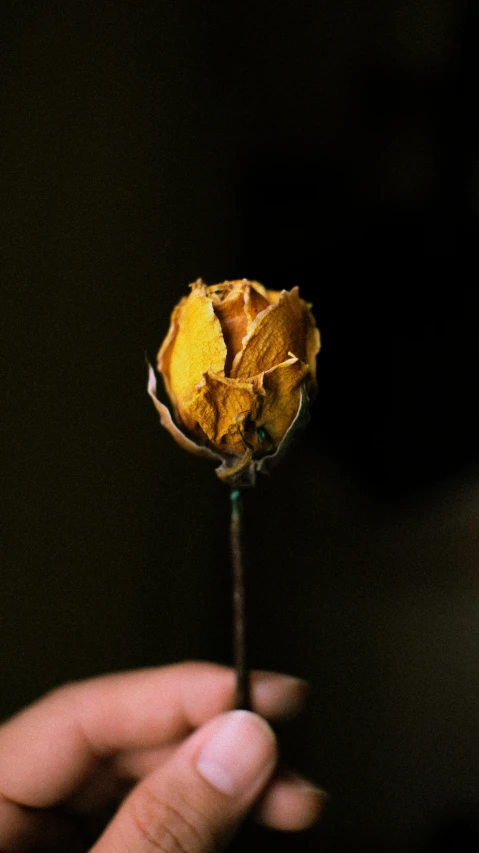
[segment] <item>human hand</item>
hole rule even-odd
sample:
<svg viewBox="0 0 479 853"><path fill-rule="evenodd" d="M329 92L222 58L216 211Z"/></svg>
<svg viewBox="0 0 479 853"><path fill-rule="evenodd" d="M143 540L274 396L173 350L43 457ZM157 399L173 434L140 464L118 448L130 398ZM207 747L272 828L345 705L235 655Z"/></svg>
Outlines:
<svg viewBox="0 0 479 853"><path fill-rule="evenodd" d="M254 805L256 819L276 829L299 830L311 826L319 816L325 799L324 792L291 773L278 773L276 738L266 721L292 716L302 707L306 691L304 682L283 675L262 672L252 673L252 694L255 713L232 710L235 674L230 669L207 663L184 663L161 668L109 675L60 687L0 726L0 853L25 853L29 851L85 851L85 830L104 809L121 803L99 838L100 829L91 840L91 853L148 853L212 853L223 848Z"/></svg>

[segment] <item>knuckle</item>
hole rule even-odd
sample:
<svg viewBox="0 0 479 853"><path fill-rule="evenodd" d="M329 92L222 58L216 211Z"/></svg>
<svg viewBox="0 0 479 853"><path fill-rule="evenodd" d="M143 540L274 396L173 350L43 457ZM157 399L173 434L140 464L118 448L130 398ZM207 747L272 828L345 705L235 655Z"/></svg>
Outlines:
<svg viewBox="0 0 479 853"><path fill-rule="evenodd" d="M213 847L212 840L207 835L205 817L184 802L177 807L153 793L146 786L142 786L128 801L130 816L143 842L145 853L209 853ZM203 829L199 829L198 824L202 825Z"/></svg>

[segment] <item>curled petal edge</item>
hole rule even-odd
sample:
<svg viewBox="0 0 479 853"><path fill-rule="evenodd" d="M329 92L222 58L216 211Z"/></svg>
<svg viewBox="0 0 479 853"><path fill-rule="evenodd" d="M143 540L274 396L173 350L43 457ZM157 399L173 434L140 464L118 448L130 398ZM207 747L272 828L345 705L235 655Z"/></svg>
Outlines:
<svg viewBox="0 0 479 853"><path fill-rule="evenodd" d="M147 390L159 414L162 425L183 449L198 456L219 460L222 464L214 470L218 477L226 484L232 488L240 488L251 487L255 485L257 471L267 475L273 467L281 460L293 442L296 431L306 426L310 419L309 406L309 401L304 382L300 387L300 400L296 414L282 440L275 452L254 460L251 448L247 448L243 456L221 455L206 447L197 443L185 435L174 422L168 407L157 398L157 382L155 373L151 365L147 362L149 370Z"/></svg>
<svg viewBox="0 0 479 853"><path fill-rule="evenodd" d="M149 370L148 383L147 390L159 414L162 426L167 429L177 443L185 450L196 455L215 459L222 460L221 456L208 448L198 444L184 434L174 422L171 414L167 406L160 401L157 396L157 383L155 374L151 365L147 361Z"/></svg>

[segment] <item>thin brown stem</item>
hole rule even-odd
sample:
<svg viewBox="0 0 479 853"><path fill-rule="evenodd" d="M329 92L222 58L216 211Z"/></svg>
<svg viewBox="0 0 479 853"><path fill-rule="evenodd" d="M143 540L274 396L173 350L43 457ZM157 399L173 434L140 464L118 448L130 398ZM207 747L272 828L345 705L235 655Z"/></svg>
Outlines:
<svg viewBox="0 0 479 853"><path fill-rule="evenodd" d="M231 504L230 541L233 575L233 634L234 656L236 675L236 686L235 709L250 709L249 688L249 677L246 659L246 626L244 565L242 535L242 502L240 490L232 490L230 494Z"/></svg>

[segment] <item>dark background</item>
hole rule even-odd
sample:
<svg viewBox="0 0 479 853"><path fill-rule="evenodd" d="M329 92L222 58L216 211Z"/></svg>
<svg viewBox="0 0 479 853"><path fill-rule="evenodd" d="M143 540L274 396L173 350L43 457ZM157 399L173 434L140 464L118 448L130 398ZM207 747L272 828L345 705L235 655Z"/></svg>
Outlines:
<svg viewBox="0 0 479 853"><path fill-rule="evenodd" d="M247 496L250 658L255 666L289 671L311 679L312 701L301 723L284 728L284 755L331 792L322 826L300 838L244 829L234 849L379 853L477 850L479 834L479 664L477 323L479 306L476 264L479 193L477 114L478 4L464 0L377 0L224 4L183 0L101 2L9 0L0 12L1 299L7 382L4 397L4 558L0 578L0 712L4 717L58 683L106 671L195 658L231 660L226 492L207 463L186 455L160 427L146 392L145 350L153 357L166 332L172 307L193 279L255 278L274 289L298 285L313 304L324 342L319 361L319 395L308 432L281 467Z"/></svg>

